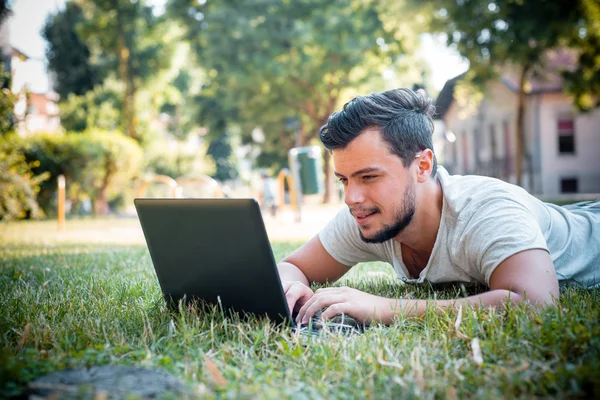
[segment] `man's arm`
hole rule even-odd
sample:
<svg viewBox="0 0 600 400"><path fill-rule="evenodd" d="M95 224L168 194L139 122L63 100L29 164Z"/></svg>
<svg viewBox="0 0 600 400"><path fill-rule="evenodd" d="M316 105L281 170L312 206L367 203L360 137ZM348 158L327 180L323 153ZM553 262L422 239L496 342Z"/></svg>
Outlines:
<svg viewBox="0 0 600 400"><path fill-rule="evenodd" d="M547 251L534 249L521 252L509 257L498 266L491 275L489 292L460 299L446 300L417 300L389 299L372 295L349 288L327 288L318 290L299 311L298 321L307 320L317 311L328 306L326 311L322 313L322 318L326 319L342 313L350 316L363 323L378 322L390 324L396 316L410 317L423 315L428 307L434 308L440 314L451 308L457 308L463 304L471 304L475 306L496 306L501 305L508 301L519 303L525 300L537 306L550 305L559 295L558 283L554 266Z"/></svg>
<svg viewBox="0 0 600 400"><path fill-rule="evenodd" d="M303 305L313 294L309 287L312 282L322 283L335 281L348 271L349 267L342 264L336 260L326 251L317 235L310 240L305 244L282 260L278 265L278 269L287 301L291 311Z"/></svg>

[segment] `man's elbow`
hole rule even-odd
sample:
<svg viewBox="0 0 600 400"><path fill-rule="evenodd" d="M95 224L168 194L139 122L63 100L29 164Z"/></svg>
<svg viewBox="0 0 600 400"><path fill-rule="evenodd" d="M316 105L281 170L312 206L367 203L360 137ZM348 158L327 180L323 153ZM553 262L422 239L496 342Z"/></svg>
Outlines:
<svg viewBox="0 0 600 400"><path fill-rule="evenodd" d="M516 304L525 303L541 308L554 305L558 297L558 290L555 291L553 290L542 292L529 292L525 291L519 292L514 291L506 290L506 300Z"/></svg>

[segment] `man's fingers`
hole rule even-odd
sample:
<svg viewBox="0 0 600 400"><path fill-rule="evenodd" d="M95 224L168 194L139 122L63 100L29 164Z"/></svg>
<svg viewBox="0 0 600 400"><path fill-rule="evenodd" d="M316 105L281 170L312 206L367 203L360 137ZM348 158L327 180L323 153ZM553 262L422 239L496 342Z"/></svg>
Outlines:
<svg viewBox="0 0 600 400"><path fill-rule="evenodd" d="M342 314L349 316L348 312L350 308L348 303L338 303L330 306L321 314L321 319L325 320L329 320L337 315Z"/></svg>
<svg viewBox="0 0 600 400"><path fill-rule="evenodd" d="M289 306L290 314L292 314L295 306L298 301L304 298L312 297L313 293L310 288L304 285L300 282L286 282L283 284L286 300Z"/></svg>
<svg viewBox="0 0 600 400"><path fill-rule="evenodd" d="M330 287L326 288L321 288L316 290L315 293L318 294L332 294L336 293L338 294L343 292L346 287Z"/></svg>
<svg viewBox="0 0 600 400"><path fill-rule="evenodd" d="M328 307L334 304L342 303L346 300L343 296L334 294L328 295L323 295L323 292L318 295L316 294L310 299L306 302L299 312L297 319L297 321L301 321L302 323L306 323L314 314L323 308Z"/></svg>

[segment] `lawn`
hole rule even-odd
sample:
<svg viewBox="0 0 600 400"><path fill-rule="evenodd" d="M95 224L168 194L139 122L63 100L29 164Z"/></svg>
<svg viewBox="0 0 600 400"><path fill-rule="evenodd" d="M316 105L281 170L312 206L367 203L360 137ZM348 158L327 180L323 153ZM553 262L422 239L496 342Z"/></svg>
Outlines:
<svg viewBox="0 0 600 400"><path fill-rule="evenodd" d="M457 312L440 316L431 311L420 320L399 320L391 327L373 326L363 334L350 337L328 334L313 338L295 335L288 328L276 329L264 319L243 322L224 319L218 310L185 309L181 314L170 314L163 304L161 294L146 247L137 240L121 240L110 232L97 240L86 227L123 228L120 232L127 237L126 221L68 221L80 233L57 233L55 221L0 224L0 399L18 395L31 380L43 374L67 368L113 364L165 369L183 380L200 398L460 398L600 397L600 290L564 289L556 307L539 311L513 306L484 310L464 309L457 325ZM338 283L381 295L420 298L453 298L482 289L457 285L439 288L407 286L394 279L392 268L379 262L358 265ZM273 243L273 250L278 260L300 243Z"/></svg>

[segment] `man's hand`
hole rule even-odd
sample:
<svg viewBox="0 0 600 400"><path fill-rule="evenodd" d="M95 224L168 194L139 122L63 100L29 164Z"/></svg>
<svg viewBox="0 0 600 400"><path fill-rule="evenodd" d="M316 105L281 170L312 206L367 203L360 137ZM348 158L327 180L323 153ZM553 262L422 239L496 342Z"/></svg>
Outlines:
<svg viewBox="0 0 600 400"><path fill-rule="evenodd" d="M314 292L307 286L303 283L299 281L283 281L282 284L283 289L290 312L290 314L293 314L294 309L298 309L304 305L308 300L314 296Z"/></svg>
<svg viewBox="0 0 600 400"><path fill-rule="evenodd" d="M339 288L328 288L318 289L313 296L309 298L300 310L295 322L306 324L313 315L320 310L326 307L328 308L321 314L321 318L325 320L332 318L337 315L342 313L353 318L360 323L368 324L374 321L381 321L382 313L383 310L392 307L391 300L373 295L354 289L346 287Z"/></svg>

